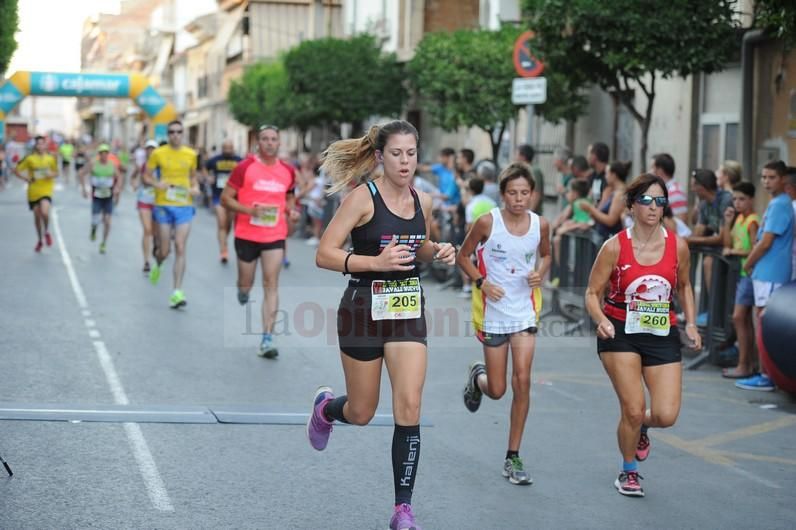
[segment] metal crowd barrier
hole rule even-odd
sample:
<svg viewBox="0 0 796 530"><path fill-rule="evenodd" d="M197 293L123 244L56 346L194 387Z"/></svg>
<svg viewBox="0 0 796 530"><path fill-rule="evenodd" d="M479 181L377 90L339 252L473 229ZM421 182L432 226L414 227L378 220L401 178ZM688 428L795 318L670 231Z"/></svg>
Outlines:
<svg viewBox="0 0 796 530"><path fill-rule="evenodd" d="M707 321L697 321L700 333L703 337L703 349L697 356L686 363L686 369L696 369L706 362L716 365L720 363L720 345L734 335L732 316L737 285L740 274L740 259L735 256L722 256L720 247L691 247L691 279L694 289L698 315L707 313ZM711 273L710 286L705 283L705 261L709 262ZM685 324L684 319L679 319L678 325L683 335Z"/></svg>
<svg viewBox="0 0 796 530"><path fill-rule="evenodd" d="M564 334L571 335L580 330L587 330L590 326L590 317L585 308L585 292L592 267L604 240L595 230L587 230L570 232L562 236L561 241L559 261L557 266L554 262L550 278L559 278L558 286L552 289L551 311L541 316L557 314L562 316L571 322L566 328Z"/></svg>

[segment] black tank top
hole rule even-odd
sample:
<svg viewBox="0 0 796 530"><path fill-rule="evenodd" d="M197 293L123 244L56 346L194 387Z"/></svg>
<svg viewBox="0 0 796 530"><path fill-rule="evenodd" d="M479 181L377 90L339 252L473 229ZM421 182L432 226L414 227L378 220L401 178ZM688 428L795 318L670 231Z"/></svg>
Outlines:
<svg viewBox="0 0 796 530"><path fill-rule="evenodd" d="M398 238L397 243L410 246L414 254L426 240L426 225L424 216L417 192L410 187L414 202L415 214L412 219L404 219L390 211L373 182L369 181L366 185L368 186L374 206L374 213L372 218L362 226L356 227L351 231L351 235L353 246L353 253L357 255L376 256L389 244L394 235ZM373 279L396 280L411 277L417 275L417 265L413 260L414 269L407 271L370 272L358 272L352 274L352 283L366 284Z"/></svg>

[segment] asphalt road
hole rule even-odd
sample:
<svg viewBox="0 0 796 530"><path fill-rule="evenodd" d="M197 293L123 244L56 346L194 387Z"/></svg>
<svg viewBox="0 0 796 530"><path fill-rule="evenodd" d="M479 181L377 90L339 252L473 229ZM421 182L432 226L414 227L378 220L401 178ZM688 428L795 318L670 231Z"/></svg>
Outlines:
<svg viewBox="0 0 796 530"><path fill-rule="evenodd" d="M0 417L47 417L63 421L0 420L0 454L13 467L14 478L0 478L0 528L215 528L384 529L391 513L392 489L390 451L391 427L337 427L325 453L314 452L307 443L303 424L315 387L325 383L342 392L344 387L332 318L346 279L315 267L313 249L294 239L288 244L291 266L281 276L280 357L274 361L258 358L260 290L255 290L254 306L242 309L235 300L235 269L218 263L212 215L200 208L190 236L185 291L189 305L181 311L169 310L171 260L156 288L141 274L140 231L131 193L125 194L117 210L106 256L89 239L89 204L72 189L57 192L56 245L36 255L34 233L21 185L0 193L0 245L3 267L0 276ZM613 486L619 464L614 432L619 409L590 337L560 337L560 323L551 317L540 333L534 368L533 403L521 454L535 481L531 487L512 486L501 476L510 401L486 402L474 416L462 406L461 391L469 362L480 355L479 345L467 330L468 303L429 281L426 285L430 313L429 366L423 405L422 450L414 503L419 522L427 529L558 528L792 528L796 515L796 406L787 396L738 391L711 366L685 374L683 411L675 428L651 432L653 454L640 468L647 497L635 500L618 495ZM389 415L389 383L384 377L380 414Z"/></svg>

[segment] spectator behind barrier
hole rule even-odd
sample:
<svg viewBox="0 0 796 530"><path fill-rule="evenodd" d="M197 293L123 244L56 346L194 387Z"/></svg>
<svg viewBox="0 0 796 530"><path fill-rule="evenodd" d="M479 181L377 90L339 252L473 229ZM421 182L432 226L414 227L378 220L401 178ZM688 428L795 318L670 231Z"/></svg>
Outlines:
<svg viewBox="0 0 796 530"><path fill-rule="evenodd" d="M734 191L734 187L742 181L742 167L739 162L732 160L727 160L720 164L716 172L717 182L718 187L731 193Z"/></svg>
<svg viewBox="0 0 796 530"><path fill-rule="evenodd" d="M781 161L766 163L762 172L762 184L772 197L763 217L762 225L758 231L757 240L742 269L751 276L753 281L754 301L758 320L762 315L773 291L791 280L792 252L794 233L794 213L790 197L785 192L787 166ZM772 381L763 371L761 366L761 373L746 379L741 379L736 382L736 386L743 389L769 391L774 389Z"/></svg>
<svg viewBox="0 0 796 530"><path fill-rule="evenodd" d="M728 357L738 354L738 361L735 367L723 370L722 376L731 379L747 378L754 374L754 332L752 322L752 309L754 305L754 296L752 280L745 271L741 270L737 285L732 319L738 342L722 352L721 357ZM759 226L759 217L754 211L755 186L748 182L741 182L733 188L733 206L725 210L724 221L727 229L723 231L724 237L723 255L728 256L737 256L741 258L741 268L745 263L747 257L751 251Z"/></svg>
<svg viewBox="0 0 796 530"><path fill-rule="evenodd" d="M666 185L669 198L669 204L675 217L676 217L687 223L688 213L688 206L687 197L677 182L674 177L675 171L675 162L672 156L667 153L660 153L653 156L650 168L650 173L662 178Z"/></svg>
<svg viewBox="0 0 796 530"><path fill-rule="evenodd" d="M484 189L483 193L497 204L500 205L500 193L497 181L498 171L494 163L490 160L483 160L478 163L476 170L476 173L479 178L483 179L484 183Z"/></svg>
<svg viewBox="0 0 796 530"><path fill-rule="evenodd" d="M590 202L589 194L591 189L588 181L580 179L574 179L570 181L570 189L568 193L567 198L570 203L566 211L571 213L571 217L562 222L554 231L553 245L554 261L557 271L559 266L561 242L563 235L576 230L589 230L591 227L592 220L584 206ZM554 278L551 283L555 286L558 286L558 278Z"/></svg>
<svg viewBox="0 0 796 530"><path fill-rule="evenodd" d="M451 207L457 206L461 201L459 188L456 182L455 173L454 174L456 153L454 149L447 147L440 150L438 157L438 162L432 165L424 164L418 164L418 171L423 172L430 172L434 174L437 180L436 184L440 191L445 197L445 205Z"/></svg>
<svg viewBox="0 0 796 530"><path fill-rule="evenodd" d="M691 248L698 246L719 248L723 246L722 221L726 209L732 205L732 194L718 188L716 176L713 171L706 169L697 169L692 172L692 188L700 200L698 211L698 219L692 235L685 239ZM702 261L703 269L704 289L708 289L712 282L713 262L713 257L705 254ZM708 313L700 313L697 317L697 324L702 325L707 325Z"/></svg>
<svg viewBox="0 0 796 530"><path fill-rule="evenodd" d="M609 165L606 174L606 200L598 207L587 202L582 204L582 209L586 211L594 222L594 227L603 239L607 239L621 230L623 226L622 215L626 210L624 199L626 191L626 182L632 162L625 162L615 161Z"/></svg>
<svg viewBox="0 0 796 530"><path fill-rule="evenodd" d="M698 169L692 172L692 188L701 201L699 208L699 212L697 224L694 230L694 236L688 238L689 245L716 246L721 246L723 241L721 234L722 220L726 209L732 205L733 198L731 193L718 188L716 176L713 171L706 169Z"/></svg>
<svg viewBox="0 0 796 530"><path fill-rule="evenodd" d="M542 215L544 198L544 176L540 168L533 164L535 156L535 151L533 147L527 144L518 145L515 161L524 163L530 166L532 170L532 174L535 184L532 194L530 206L531 210L541 216Z"/></svg>
<svg viewBox="0 0 796 530"><path fill-rule="evenodd" d="M559 204L561 211L569 204L566 198L567 192L569 188L569 183L573 176L569 166L572 155L571 150L567 147L559 147L554 150L553 157L553 165L558 174L559 179L555 189L559 197Z"/></svg>
<svg viewBox="0 0 796 530"><path fill-rule="evenodd" d="M593 170L590 183L591 187L592 200L600 207L602 208L603 202L607 200L606 189L606 171L610 157L610 149L604 142L597 142L588 146L587 153L588 164Z"/></svg>
<svg viewBox="0 0 796 530"><path fill-rule="evenodd" d="M571 186L573 182L577 180L584 181L591 189L591 184L590 179L592 172L585 157L580 155L576 155L570 161L569 165L573 178L569 183L565 197L567 201L567 205L556 218L553 222L551 227L553 232L567 220L572 218L573 215L572 206L569 200Z"/></svg>

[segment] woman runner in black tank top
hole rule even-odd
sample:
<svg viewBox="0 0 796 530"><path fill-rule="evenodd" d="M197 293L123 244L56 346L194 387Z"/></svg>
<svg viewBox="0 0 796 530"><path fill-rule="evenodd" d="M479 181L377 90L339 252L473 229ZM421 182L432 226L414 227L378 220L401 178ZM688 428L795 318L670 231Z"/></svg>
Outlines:
<svg viewBox="0 0 796 530"><path fill-rule="evenodd" d="M373 204L373 217L365 224L354 228L351 232L351 236L354 255L363 256L378 256L395 235L398 245L406 245L412 248L409 252L414 259L417 250L426 240L426 222L417 191L410 187L414 205L414 216L410 219L406 219L392 212L385 203L374 181L369 181L365 185L370 193ZM363 272L356 272L351 274L352 280L364 284L370 280L391 280L402 279L417 275L416 267L409 271Z"/></svg>
<svg viewBox="0 0 796 530"><path fill-rule="evenodd" d="M336 398L329 387L320 387L315 395L307 432L312 447L320 451L326 447L334 421L364 425L372 419L378 406L382 359L387 364L393 389L393 412L395 427L391 452L392 456L395 499L390 525L391 529L418 528L411 505L420 452L420 405L427 364L426 337L422 290L415 263L437 260L453 265L456 251L449 243L433 243L426 238L431 211L431 197L410 187L416 169L418 134L412 125L404 121L395 121L372 129L364 138L335 142L325 153L323 168L334 182L331 191L339 191L362 175L371 173L380 162L383 166L384 176L355 188L343 201L320 241L316 258L317 266L351 275L348 288L344 291L338 312L338 333L347 394ZM350 233L354 251L348 252L342 248Z"/></svg>

